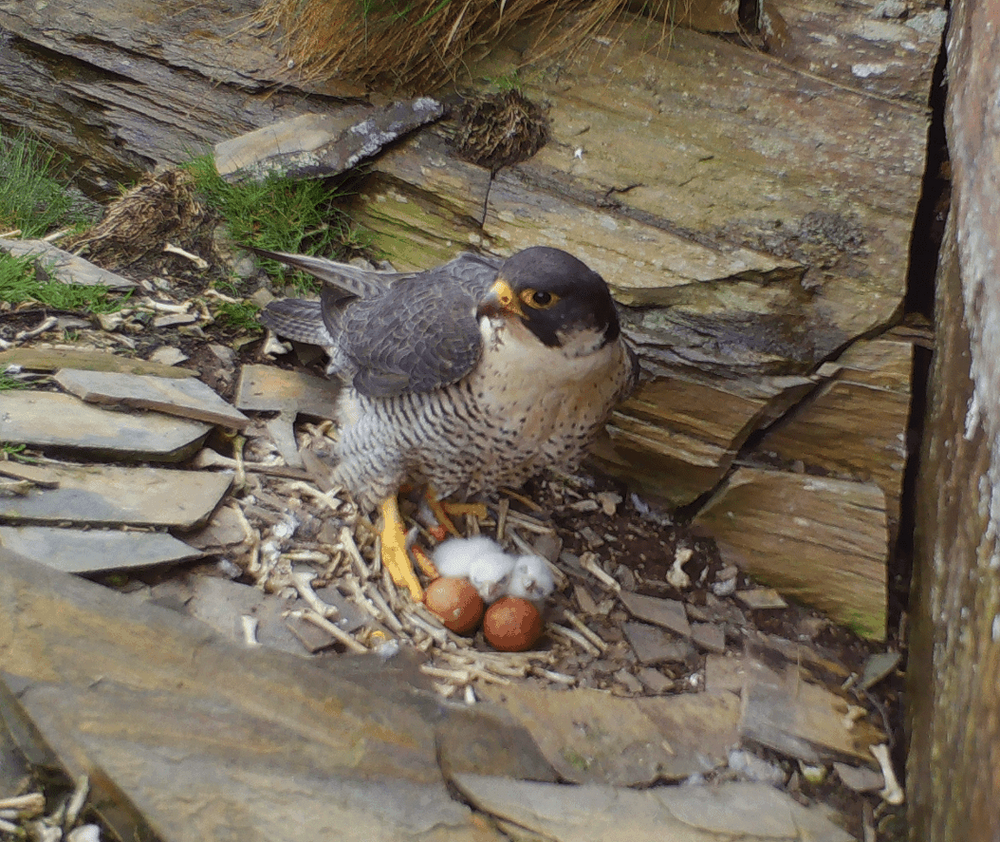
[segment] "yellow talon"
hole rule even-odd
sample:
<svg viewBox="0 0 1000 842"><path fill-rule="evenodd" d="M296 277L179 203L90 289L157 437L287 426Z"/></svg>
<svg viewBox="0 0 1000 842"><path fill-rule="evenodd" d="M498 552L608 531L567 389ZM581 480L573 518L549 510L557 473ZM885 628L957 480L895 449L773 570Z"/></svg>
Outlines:
<svg viewBox="0 0 1000 842"><path fill-rule="evenodd" d="M450 534L456 537L462 537L452 520L452 516L459 515L473 515L482 520L486 519L488 512L484 503L462 503L442 501L429 485L425 492L425 498L432 512L440 525L444 527Z"/></svg>
<svg viewBox="0 0 1000 842"><path fill-rule="evenodd" d="M414 572L412 563L406 549L406 536L396 497L392 495L379 506L382 517L381 536L381 551L382 563L389 572L397 587L406 588L415 602L423 601L424 592Z"/></svg>

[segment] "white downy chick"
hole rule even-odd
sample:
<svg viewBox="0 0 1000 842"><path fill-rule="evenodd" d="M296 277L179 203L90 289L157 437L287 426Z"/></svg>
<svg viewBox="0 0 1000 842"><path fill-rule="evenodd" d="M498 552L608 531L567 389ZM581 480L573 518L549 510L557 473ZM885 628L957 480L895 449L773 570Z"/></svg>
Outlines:
<svg viewBox="0 0 1000 842"><path fill-rule="evenodd" d="M469 538L451 538L441 543L432 553L434 564L441 576L459 578L469 578L469 570L474 561L484 555L503 554L501 547L495 542L486 536L476 536Z"/></svg>
<svg viewBox="0 0 1000 842"><path fill-rule="evenodd" d="M532 554L520 555L515 561L510 582L507 591L508 595L523 598L536 603L542 602L555 590L555 582L547 563L544 558Z"/></svg>
<svg viewBox="0 0 1000 842"><path fill-rule="evenodd" d="M514 565L514 557L506 555L499 546L494 544L494 549L490 552L484 552L476 557L470 566L468 576L469 580L477 590L485 603L491 604L505 594Z"/></svg>

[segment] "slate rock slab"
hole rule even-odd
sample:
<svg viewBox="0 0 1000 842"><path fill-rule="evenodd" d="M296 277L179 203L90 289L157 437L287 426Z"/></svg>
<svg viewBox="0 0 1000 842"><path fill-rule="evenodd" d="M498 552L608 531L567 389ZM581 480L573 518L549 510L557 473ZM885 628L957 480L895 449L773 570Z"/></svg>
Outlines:
<svg viewBox="0 0 1000 842"><path fill-rule="evenodd" d="M676 600L657 598L624 591L619 596L626 609L636 618L662 627L684 637L691 637L691 631L683 603Z"/></svg>
<svg viewBox="0 0 1000 842"><path fill-rule="evenodd" d="M499 687L487 685L477 689L485 699L497 703L526 728L548 760L564 780L580 783L598 782L624 786L647 785L660 780L679 780L726 764L729 747L738 742L739 699L735 694L696 694L626 700L602 691L582 688L558 693L519 685Z"/></svg>
<svg viewBox="0 0 1000 842"><path fill-rule="evenodd" d="M224 176L238 174L260 178L275 171L292 178L314 178L339 174L378 152L385 145L417 128L442 116L443 106L428 96L374 108L367 106L348 106L332 113L313 113L301 115L216 144L215 161L218 172Z"/></svg>
<svg viewBox="0 0 1000 842"><path fill-rule="evenodd" d="M673 662L685 662L696 654L694 647L687 639L678 639L663 629L646 623L626 622L623 626L623 630L640 663L647 666Z"/></svg>
<svg viewBox="0 0 1000 842"><path fill-rule="evenodd" d="M202 842L209 839L298 842L333 839L343 842L498 842L501 836L450 795L437 762L435 728L451 714L429 689L412 687L414 669L402 678L392 662L372 658L330 659L321 663L260 647L249 649L227 643L206 625L156 605L137 604L106 588L10 557L0 548L0 638L5 684L17 686L17 698L27 717L73 776L97 769L145 818L162 842Z"/></svg>
<svg viewBox="0 0 1000 842"><path fill-rule="evenodd" d="M7 391L0 401L0 440L42 447L51 446L86 450L121 458L175 461L185 458L196 449L211 428L209 424L155 413L115 412L89 405L69 395L33 391L15 392Z"/></svg>
<svg viewBox="0 0 1000 842"><path fill-rule="evenodd" d="M42 348L22 347L0 352L0 371L14 364L33 371L54 371L64 368L93 371L108 371L176 378L186 378L199 374L197 370L169 365L153 360L147 361L101 351L64 348Z"/></svg>
<svg viewBox="0 0 1000 842"><path fill-rule="evenodd" d="M305 654L302 644L285 624L282 614L289 606L287 601L274 594L267 594L257 588L227 579L203 575L189 575L182 581L164 582L153 587L147 597L157 604L181 607L183 611L210 626L231 642L244 647L248 645L243 629L243 617L249 617L256 621L254 640L257 644L299 655Z"/></svg>
<svg viewBox="0 0 1000 842"><path fill-rule="evenodd" d="M199 557L202 553L165 533L104 530L84 530L39 526L0 526L0 546L46 566L68 573L93 573L148 566Z"/></svg>
<svg viewBox="0 0 1000 842"><path fill-rule="evenodd" d="M333 416L340 385L338 381L264 365L249 365L242 368L237 391L236 405L239 409L257 411L278 411L278 416L267 420L266 426L285 463L291 467L302 467L304 463L296 442L293 425L297 414L302 413L322 418L329 418Z"/></svg>
<svg viewBox="0 0 1000 842"><path fill-rule="evenodd" d="M264 365L247 365L242 367L235 405L241 410L264 411L289 411L324 418L332 417L340 387L338 381Z"/></svg>
<svg viewBox="0 0 1000 842"><path fill-rule="evenodd" d="M206 384L195 378L181 380L122 373L86 371L64 369L57 372L54 379L62 388L89 403L116 405L140 409L152 409L167 414L216 424L232 429L243 430L251 420L231 406Z"/></svg>
<svg viewBox="0 0 1000 842"><path fill-rule="evenodd" d="M135 282L99 267L87 260L57 247L43 240L22 240L0 239L0 248L14 257L32 256L37 258L36 265L42 273L60 282L91 286L102 285L115 290L129 289L135 287Z"/></svg>
<svg viewBox="0 0 1000 842"><path fill-rule="evenodd" d="M738 839L742 842L778 841L793 842L851 842L855 839L832 822L822 807L806 807L766 783L724 783L707 786L661 786L640 791L595 784L577 786L537 782L515 781L482 775L460 774L452 778L462 793L478 808L558 842L727 842Z"/></svg>
<svg viewBox="0 0 1000 842"><path fill-rule="evenodd" d="M848 702L822 687L794 678L794 670L790 670L779 682L763 680L748 681L743 690L743 703L739 728L741 736L812 764L827 763L834 760L846 760L875 767L876 763L870 751L870 746L886 742L886 736L877 728L863 719L852 721L848 714Z"/></svg>
<svg viewBox="0 0 1000 842"><path fill-rule="evenodd" d="M202 472L143 467L132 468L101 465L37 465L8 462L0 465L0 474L55 487L39 488L21 496L0 496L0 520L18 520L46 523L80 523L124 525L172 526L184 529L193 528L207 520L232 483L232 474L221 472Z"/></svg>

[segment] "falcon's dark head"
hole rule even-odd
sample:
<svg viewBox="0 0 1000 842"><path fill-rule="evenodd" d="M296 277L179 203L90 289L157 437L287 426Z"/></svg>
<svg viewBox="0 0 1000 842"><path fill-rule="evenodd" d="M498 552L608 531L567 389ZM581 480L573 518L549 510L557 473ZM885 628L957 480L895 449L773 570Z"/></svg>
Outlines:
<svg viewBox="0 0 1000 842"><path fill-rule="evenodd" d="M495 282L479 306L478 315L519 317L525 326L545 345L551 347L581 346L580 341L587 337L593 338L580 353L596 350L617 339L620 333L618 315L607 285L603 278L575 257L559 249L541 246L528 248L510 257L502 264Z"/></svg>

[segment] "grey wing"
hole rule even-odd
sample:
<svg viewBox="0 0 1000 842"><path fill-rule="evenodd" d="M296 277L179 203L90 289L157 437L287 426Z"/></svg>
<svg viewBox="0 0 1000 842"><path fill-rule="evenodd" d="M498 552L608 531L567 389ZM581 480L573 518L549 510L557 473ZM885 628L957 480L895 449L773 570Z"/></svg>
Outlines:
<svg viewBox="0 0 1000 842"><path fill-rule="evenodd" d="M468 254L438 269L395 281L382 297L355 302L345 310L340 324L342 348L355 370L353 381L359 392L372 397L388 397L409 392L423 393L455 383L471 371L481 357L482 341L476 311L481 296L496 277L496 265Z"/></svg>

